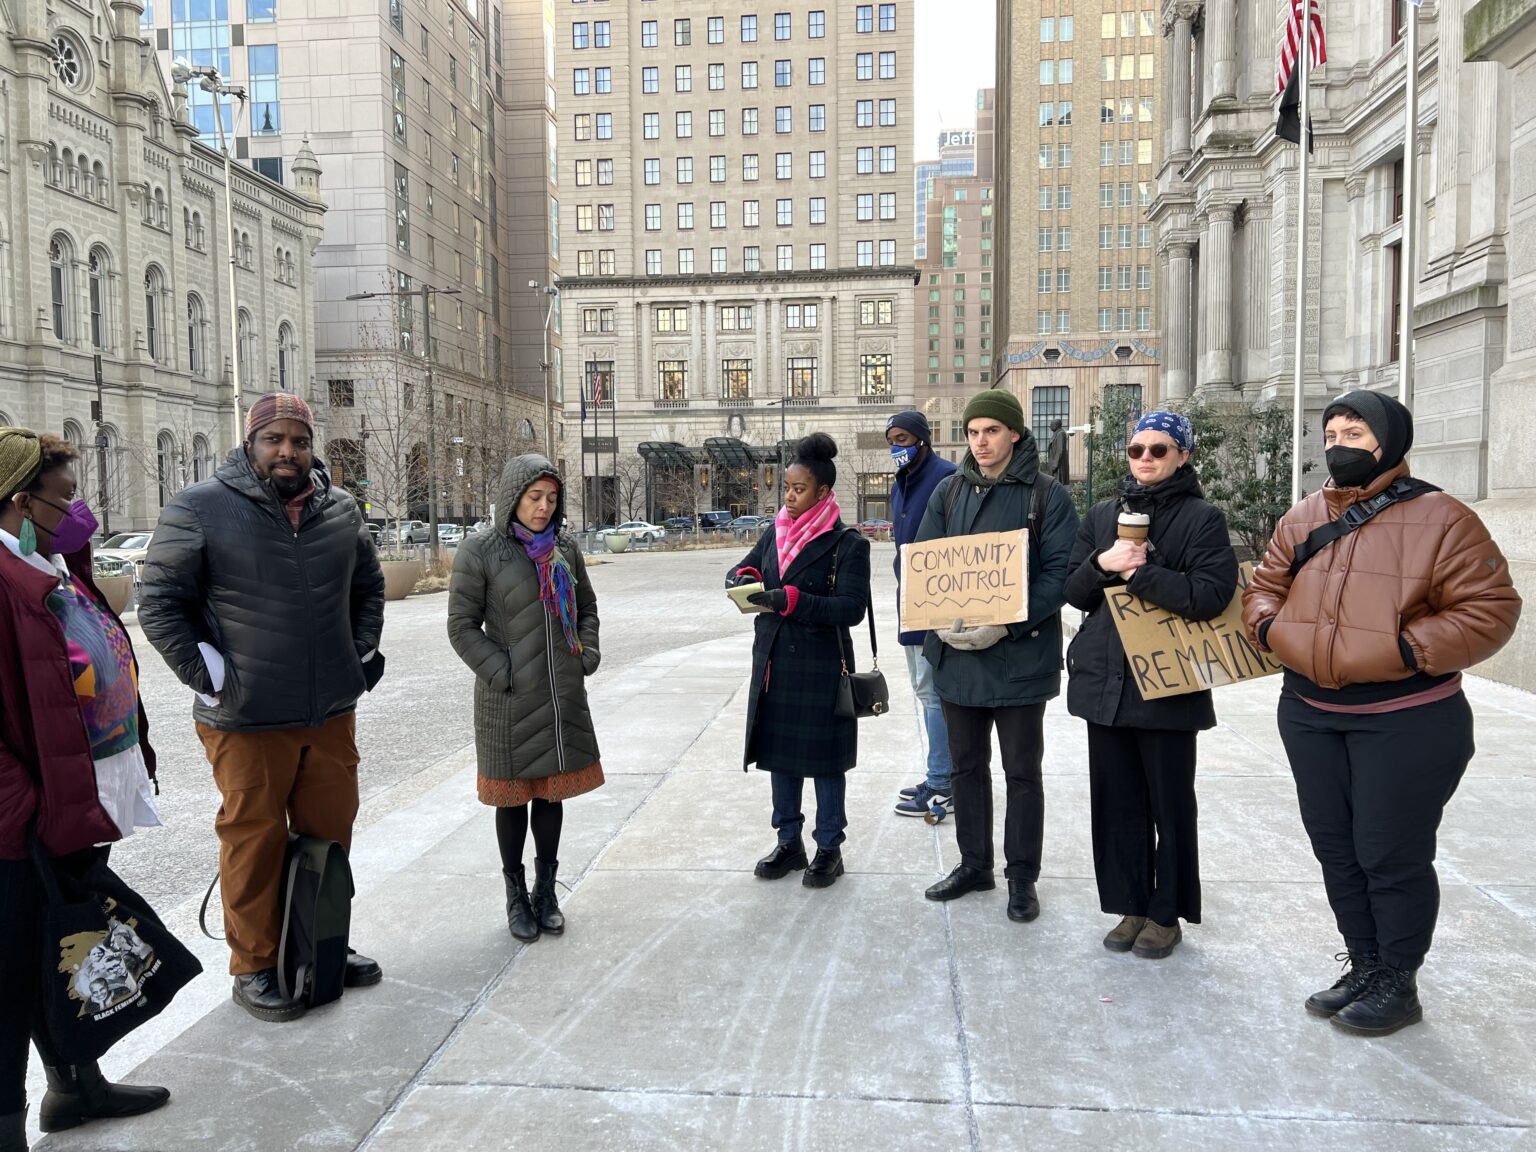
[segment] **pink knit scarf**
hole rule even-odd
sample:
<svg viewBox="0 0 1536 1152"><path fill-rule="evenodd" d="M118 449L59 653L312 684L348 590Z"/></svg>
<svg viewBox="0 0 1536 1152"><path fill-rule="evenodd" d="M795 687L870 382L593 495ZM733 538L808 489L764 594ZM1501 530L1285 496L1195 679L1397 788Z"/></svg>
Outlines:
<svg viewBox="0 0 1536 1152"><path fill-rule="evenodd" d="M781 507L775 518L775 531L779 565L778 569L781 581L797 557L814 539L830 530L840 517L840 509L833 493L829 492L825 498L797 517L792 517L786 507Z"/></svg>

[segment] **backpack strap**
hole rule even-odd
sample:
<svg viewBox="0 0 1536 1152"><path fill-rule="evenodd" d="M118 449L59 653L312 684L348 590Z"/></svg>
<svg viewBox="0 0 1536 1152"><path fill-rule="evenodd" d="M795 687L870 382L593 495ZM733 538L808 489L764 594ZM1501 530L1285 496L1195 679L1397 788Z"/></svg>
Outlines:
<svg viewBox="0 0 1536 1152"><path fill-rule="evenodd" d="M1407 477L1401 477L1376 496L1350 506L1339 518L1315 528L1295 550L1288 573L1293 579L1307 562L1328 546L1355 531L1388 507L1394 504L1408 501L1426 493L1441 491L1438 487L1428 482Z"/></svg>
<svg viewBox="0 0 1536 1152"><path fill-rule="evenodd" d="M874 666L878 669L878 646L871 588L867 592L866 607ZM837 580L837 569L841 553L841 539L850 534L862 539L861 532L857 528L847 527L834 548L833 564L829 576L829 587L835 593ZM841 631L835 628L837 639L841 655Z"/></svg>

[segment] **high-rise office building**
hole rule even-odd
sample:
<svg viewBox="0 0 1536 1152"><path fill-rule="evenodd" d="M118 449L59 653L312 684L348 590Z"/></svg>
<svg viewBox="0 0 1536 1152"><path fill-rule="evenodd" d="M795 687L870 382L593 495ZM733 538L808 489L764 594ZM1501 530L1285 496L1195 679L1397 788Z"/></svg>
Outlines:
<svg viewBox="0 0 1536 1152"><path fill-rule="evenodd" d="M562 278L567 457L583 460L585 519L593 522L715 509L769 511L778 504L778 442L822 429L839 439L839 498L847 513L881 513L891 474L882 434L885 415L910 401L912 310L912 0L826 5L823 0L796 0L761 9L685 0L562 5L556 30ZM585 419L571 419L579 394Z"/></svg>
<svg viewBox="0 0 1536 1152"><path fill-rule="evenodd" d="M290 9L268 0L150 0L140 22L166 69L176 57L214 66L249 93L245 116L225 111L235 157L281 183L306 137L324 168L325 235L316 253L315 388L329 410L325 450L375 515L425 516L432 462L442 517L483 516L508 447L542 443L544 297L526 289L528 280L551 284L558 270L553 117L553 6L538 0L446 0L442 5L346 0L325 10ZM189 115L205 143L217 144L213 98L194 87ZM418 293L422 287L455 291L433 295L425 318ZM396 299L348 300L360 293L400 293ZM551 334L552 359L558 351L558 313ZM435 387L426 394L428 357Z"/></svg>
<svg viewBox="0 0 1536 1152"><path fill-rule="evenodd" d="M927 203L934 181L946 178L975 176L977 157L976 134L974 130L945 130L939 134L936 158L916 163L914 185L914 256L919 263L927 256Z"/></svg>
<svg viewBox="0 0 1536 1152"><path fill-rule="evenodd" d="M1147 212L1154 198L1162 135L1159 96L1160 29L1157 12L1143 0L1096 0L1083 4L1025 8L1000 0L998 6L996 139L999 244L1004 253L996 304L999 339L993 354L997 381L1019 394L1036 424L1049 413L1069 426L1084 423L1105 387L1127 388L1142 405L1156 402L1159 358L1156 236Z"/></svg>

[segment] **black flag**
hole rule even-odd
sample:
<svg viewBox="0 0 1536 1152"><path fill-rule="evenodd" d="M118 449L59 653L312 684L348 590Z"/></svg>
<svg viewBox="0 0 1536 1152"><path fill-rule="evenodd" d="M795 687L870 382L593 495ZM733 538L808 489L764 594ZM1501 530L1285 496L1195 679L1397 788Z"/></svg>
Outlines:
<svg viewBox="0 0 1536 1152"><path fill-rule="evenodd" d="M1301 142L1299 75L1299 69L1292 69L1279 104L1278 117L1275 132L1277 138L1298 144ZM1312 122L1309 114L1307 128L1307 147L1310 155L1314 150L1314 144Z"/></svg>

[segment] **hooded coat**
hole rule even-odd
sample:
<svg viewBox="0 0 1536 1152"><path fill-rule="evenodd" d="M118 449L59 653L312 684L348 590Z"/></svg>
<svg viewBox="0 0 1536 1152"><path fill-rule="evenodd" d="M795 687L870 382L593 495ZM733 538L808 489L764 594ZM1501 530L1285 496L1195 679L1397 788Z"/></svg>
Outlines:
<svg viewBox="0 0 1536 1152"><path fill-rule="evenodd" d="M449 592L447 632L454 649L475 674L474 723L478 772L483 779L495 781L539 779L586 769L601 759L585 688L585 677L594 673L600 664L599 623L595 597L578 544L568 533L559 533L556 546L570 567L575 585L581 654L571 653L559 621L550 615L540 597L537 566L511 532L522 494L539 478L560 479L557 470L542 454L525 454L508 461L499 484L494 529L468 536L457 550ZM564 488L561 484L554 523L564 522Z"/></svg>
<svg viewBox="0 0 1536 1152"><path fill-rule="evenodd" d="M1072 555L1071 572L1066 583L1066 601L1088 615L1067 650L1069 714L1094 724L1147 729L1197 731L1215 727L1215 716L1211 691L1198 692L1144 701L1129 668L1121 639L1105 603L1106 590L1126 584L1118 574L1103 573L1096 562L1118 539L1117 521L1121 509L1151 515L1147 564L1132 574L1128 590L1157 606L1191 620L1202 621L1219 617L1231 601L1238 583L1238 566L1223 513L1205 501L1194 470L1187 464L1163 483L1147 488L1126 484L1121 494L1093 506L1083 520Z"/></svg>
<svg viewBox="0 0 1536 1152"><path fill-rule="evenodd" d="M868 540L847 531L840 518L833 527L807 544L784 573L780 573L775 529L765 530L748 556L731 570L732 577L744 566L757 569L767 590L793 585L800 591L793 611L787 616L770 612L756 615L743 767L756 763L760 769L805 777L838 776L857 765L857 719L834 715L844 654L850 671L856 671L850 629L862 621L870 598L870 546Z"/></svg>
<svg viewBox="0 0 1536 1152"><path fill-rule="evenodd" d="M1008 637L982 651L963 651L947 646L931 632L924 643L924 655L935 670L935 686L942 701L973 708L1000 708L1045 702L1059 694L1062 659L1061 607L1065 600L1065 584L1079 520L1067 487L1057 484L1053 485L1039 537L1028 549L1028 620L1007 626ZM1006 472L995 481L985 478L969 451L957 472L934 490L917 537L920 542L950 537L1027 528L1033 487L1039 471L1039 452L1032 434L1026 430L1017 444ZM952 512L945 511L949 486L960 485Z"/></svg>
<svg viewBox="0 0 1536 1152"><path fill-rule="evenodd" d="M147 551L138 619L144 633L182 683L202 694L219 697L217 706L196 702L194 719L223 732L318 728L334 717L352 711L367 686L361 658L379 648L384 620L384 579L360 509L349 493L332 487L325 466L316 458L311 475L314 487L295 530L275 489L257 477L244 446L235 448L213 477L181 491L165 506ZM198 643L207 642L225 657L227 679L216 694Z"/></svg>

